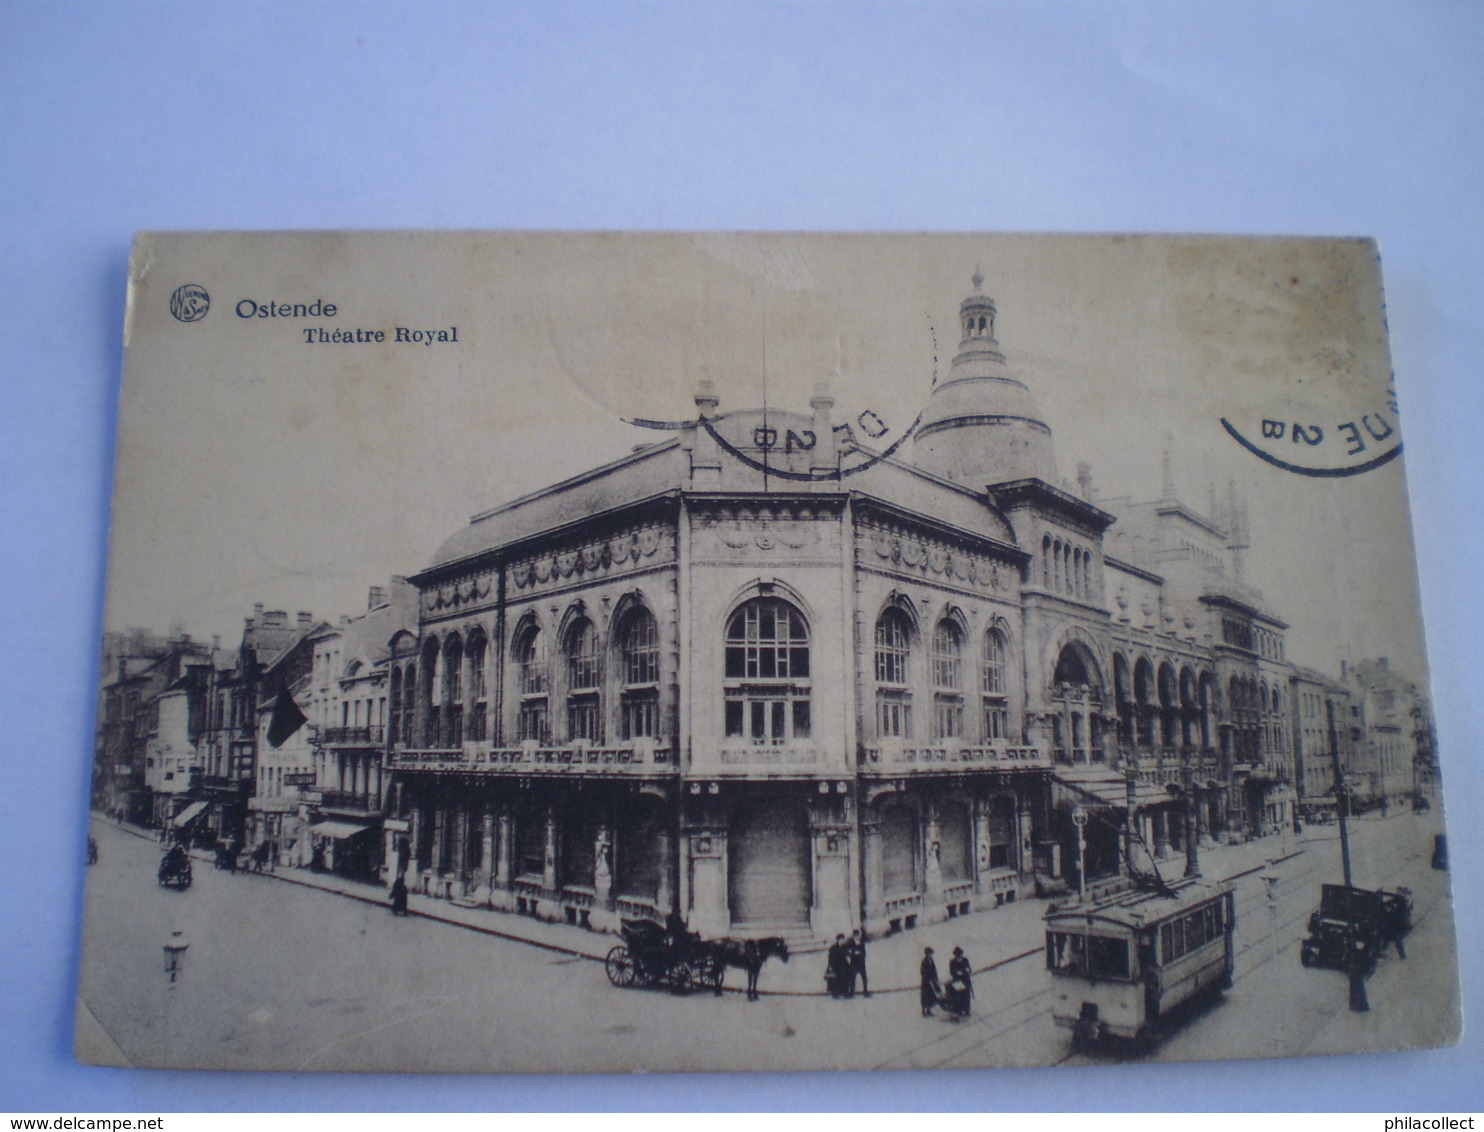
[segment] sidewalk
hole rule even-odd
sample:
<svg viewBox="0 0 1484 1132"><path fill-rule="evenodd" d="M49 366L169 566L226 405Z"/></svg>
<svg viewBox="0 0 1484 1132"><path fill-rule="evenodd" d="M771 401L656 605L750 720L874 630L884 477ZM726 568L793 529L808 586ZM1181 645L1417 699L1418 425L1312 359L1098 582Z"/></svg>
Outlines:
<svg viewBox="0 0 1484 1132"><path fill-rule="evenodd" d="M1032 898L869 942L867 966L874 994L917 994L918 971L925 947L933 947L940 975L945 977L954 946L963 947L978 977L993 981L997 971L1022 959L1033 964L1044 945L1043 919L1049 900ZM601 962L619 941L616 935L536 919L409 892L408 913L572 957ZM1307 827L1303 835L1273 835L1243 844L1202 848L1199 855L1202 876L1213 881L1227 881L1259 872L1275 860L1287 860L1305 851L1310 844L1338 840L1337 826ZM258 874L238 869L245 883L270 879L325 891L389 909L389 892L381 885L293 867ZM759 983L764 994L824 996L825 952L812 951L794 955L790 963L768 962ZM1159 863L1163 875L1172 880L1183 875L1184 855L1173 852ZM149 832L94 814L95 818L147 839ZM741 971L727 975L727 990L738 991L744 985ZM211 852L199 849L191 851L198 861L212 862Z"/></svg>

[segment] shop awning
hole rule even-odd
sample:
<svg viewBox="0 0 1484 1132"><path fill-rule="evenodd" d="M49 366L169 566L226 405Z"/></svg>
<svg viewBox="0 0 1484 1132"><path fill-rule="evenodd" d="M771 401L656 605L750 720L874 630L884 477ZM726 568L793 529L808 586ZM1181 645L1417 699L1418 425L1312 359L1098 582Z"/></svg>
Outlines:
<svg viewBox="0 0 1484 1132"><path fill-rule="evenodd" d="M1128 806L1127 784L1122 775L1105 767L1058 767L1053 773L1057 785L1073 793L1077 803L1097 807L1122 809ZM1141 782L1135 784L1134 803L1136 810L1171 803L1176 800L1165 790Z"/></svg>
<svg viewBox="0 0 1484 1132"><path fill-rule="evenodd" d="M310 826L310 834L342 840L370 831L368 826L342 821L323 821Z"/></svg>
<svg viewBox="0 0 1484 1132"><path fill-rule="evenodd" d="M209 806L207 801L196 801L189 805L173 818L172 825L176 828L181 828L187 825L201 814Z"/></svg>

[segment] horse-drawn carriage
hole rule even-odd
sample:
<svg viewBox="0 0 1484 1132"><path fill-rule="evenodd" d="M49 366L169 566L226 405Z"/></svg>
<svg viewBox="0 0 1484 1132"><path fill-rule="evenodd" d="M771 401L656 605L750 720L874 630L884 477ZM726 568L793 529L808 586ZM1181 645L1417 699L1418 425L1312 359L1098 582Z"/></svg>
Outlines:
<svg viewBox="0 0 1484 1132"><path fill-rule="evenodd" d="M724 973L724 965L717 961L713 948L696 933L672 930L647 920L622 920L620 933L624 942L611 949L605 960L606 974L613 985L620 987L640 985L667 987L676 993L686 994L695 986L707 986L719 991Z"/></svg>
<svg viewBox="0 0 1484 1132"><path fill-rule="evenodd" d="M661 986L682 995L697 987L711 988L719 996L727 966L734 966L746 971L748 999L756 999L758 974L765 960L776 956L787 963L789 956L786 942L780 938L760 940L729 940L706 941L677 923L668 927L646 920L622 920L620 933L624 942L610 949L605 961L605 971L610 982L616 987Z"/></svg>
<svg viewBox="0 0 1484 1132"><path fill-rule="evenodd" d="M192 874L190 858L183 847L176 845L165 854L158 869L157 880L162 887L172 887L182 891L192 884Z"/></svg>

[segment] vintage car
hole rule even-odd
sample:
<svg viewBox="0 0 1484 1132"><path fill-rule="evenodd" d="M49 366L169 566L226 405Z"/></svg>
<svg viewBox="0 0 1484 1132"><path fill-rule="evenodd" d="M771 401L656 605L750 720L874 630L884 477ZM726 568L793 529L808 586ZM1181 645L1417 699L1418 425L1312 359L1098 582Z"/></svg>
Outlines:
<svg viewBox="0 0 1484 1132"><path fill-rule="evenodd" d="M1388 944L1395 944L1399 955L1405 957L1403 941L1412 928L1412 904L1410 891L1404 888L1369 890L1351 886L1327 884L1322 887L1320 908L1309 917L1307 937L1302 941L1300 956L1303 965L1348 972L1370 973Z"/></svg>

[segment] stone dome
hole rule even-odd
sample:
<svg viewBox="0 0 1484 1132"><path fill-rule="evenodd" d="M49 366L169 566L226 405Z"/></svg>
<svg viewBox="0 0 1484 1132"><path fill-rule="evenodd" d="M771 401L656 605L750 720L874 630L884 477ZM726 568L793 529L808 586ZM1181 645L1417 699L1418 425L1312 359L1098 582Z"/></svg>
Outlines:
<svg viewBox="0 0 1484 1132"><path fill-rule="evenodd" d="M914 435L914 461L927 471L975 489L1026 478L1055 479L1055 466L1051 431L1030 389L1011 373L995 335L996 308L993 300L980 292L983 276L974 275L975 293L962 301L960 313L961 343L946 378L935 387Z"/></svg>

